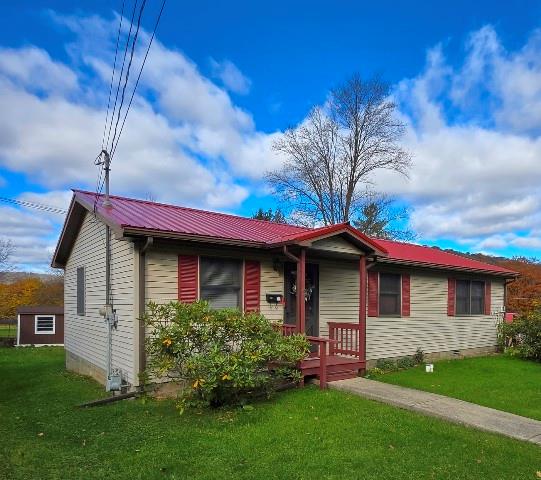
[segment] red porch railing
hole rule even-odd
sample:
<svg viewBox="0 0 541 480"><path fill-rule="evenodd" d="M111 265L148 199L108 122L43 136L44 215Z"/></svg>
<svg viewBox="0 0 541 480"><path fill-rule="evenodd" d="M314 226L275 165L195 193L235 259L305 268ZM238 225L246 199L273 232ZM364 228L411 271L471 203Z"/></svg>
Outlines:
<svg viewBox="0 0 541 480"><path fill-rule="evenodd" d="M352 378L344 375L356 374L356 370L363 367L364 355L362 351L363 345L361 341L361 326L357 324L344 322L328 322L329 338L309 336L306 337L309 342L317 347L317 351L312 351L305 360L301 361L299 366L304 375L318 374L321 389L326 389L329 375L334 379ZM288 336L298 333L295 325L277 323L272 326L284 336Z"/></svg>
<svg viewBox="0 0 541 480"><path fill-rule="evenodd" d="M360 324L342 322L328 322L329 338L334 341L329 344L329 355L333 355L337 354L362 358L360 340Z"/></svg>

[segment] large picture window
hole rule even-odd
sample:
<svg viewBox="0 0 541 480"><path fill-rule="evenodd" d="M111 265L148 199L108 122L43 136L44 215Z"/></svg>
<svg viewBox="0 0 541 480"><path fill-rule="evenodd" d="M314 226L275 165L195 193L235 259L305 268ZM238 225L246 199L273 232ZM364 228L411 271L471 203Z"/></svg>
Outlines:
<svg viewBox="0 0 541 480"><path fill-rule="evenodd" d="M456 315L479 315L484 314L485 307L484 303L485 291L485 285L484 281L456 280Z"/></svg>
<svg viewBox="0 0 541 480"><path fill-rule="evenodd" d="M401 275L388 273L380 273L379 278L379 312L380 316L401 316Z"/></svg>
<svg viewBox="0 0 541 480"><path fill-rule="evenodd" d="M215 309L226 308L240 308L241 304L241 262L237 260L207 257L201 257L200 262L200 298L209 302L210 306Z"/></svg>

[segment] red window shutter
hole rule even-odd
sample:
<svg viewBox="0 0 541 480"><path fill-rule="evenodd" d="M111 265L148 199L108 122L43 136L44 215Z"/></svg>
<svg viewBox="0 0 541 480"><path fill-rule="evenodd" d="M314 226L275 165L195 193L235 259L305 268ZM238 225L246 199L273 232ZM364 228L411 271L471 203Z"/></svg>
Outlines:
<svg viewBox="0 0 541 480"><path fill-rule="evenodd" d="M491 313L491 282L486 280L485 285L485 300L484 298L485 315L490 315Z"/></svg>
<svg viewBox="0 0 541 480"><path fill-rule="evenodd" d="M450 316L454 316L455 314L455 308L456 286L456 280L453 278L448 278L448 294L447 311L447 315Z"/></svg>
<svg viewBox="0 0 541 480"><path fill-rule="evenodd" d="M179 255L178 260L178 300L187 303L191 303L197 300L198 296L198 257L191 255Z"/></svg>
<svg viewBox="0 0 541 480"><path fill-rule="evenodd" d="M410 314L410 274L402 274L402 316L406 317L411 315Z"/></svg>
<svg viewBox="0 0 541 480"><path fill-rule="evenodd" d="M256 261L248 260L245 261L244 274L244 311L247 312L260 310L260 262Z"/></svg>
<svg viewBox="0 0 541 480"><path fill-rule="evenodd" d="M379 316L379 276L378 272L372 271L368 271L368 316L373 317Z"/></svg>

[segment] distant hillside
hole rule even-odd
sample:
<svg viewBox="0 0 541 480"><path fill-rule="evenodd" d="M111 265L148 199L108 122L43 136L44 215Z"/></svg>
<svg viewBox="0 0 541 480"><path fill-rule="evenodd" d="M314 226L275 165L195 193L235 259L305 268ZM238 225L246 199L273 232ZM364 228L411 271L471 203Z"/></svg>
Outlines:
<svg viewBox="0 0 541 480"><path fill-rule="evenodd" d="M11 284L16 282L22 280L30 278L37 278L44 282L53 281L59 278L59 275L54 274L42 273L25 272L9 271L0 272L0 283L7 284Z"/></svg>

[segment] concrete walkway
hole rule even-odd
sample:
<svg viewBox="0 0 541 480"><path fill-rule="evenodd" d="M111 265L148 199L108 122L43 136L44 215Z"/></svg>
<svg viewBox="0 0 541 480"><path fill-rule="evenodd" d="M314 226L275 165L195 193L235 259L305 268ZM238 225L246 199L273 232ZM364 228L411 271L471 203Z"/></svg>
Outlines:
<svg viewBox="0 0 541 480"><path fill-rule="evenodd" d="M541 445L541 421L535 420L456 399L436 394L388 384L358 377L353 379L330 382L328 387L349 392L373 400L444 419L453 422L518 439L527 441Z"/></svg>

